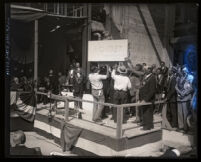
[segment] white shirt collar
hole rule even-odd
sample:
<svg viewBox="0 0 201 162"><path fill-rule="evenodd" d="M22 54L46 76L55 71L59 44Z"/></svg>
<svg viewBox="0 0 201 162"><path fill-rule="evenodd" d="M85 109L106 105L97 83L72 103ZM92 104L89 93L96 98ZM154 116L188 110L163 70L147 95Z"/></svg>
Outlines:
<svg viewBox="0 0 201 162"><path fill-rule="evenodd" d="M146 75L145 79L149 78L152 74L151 72L150 74Z"/></svg>
<svg viewBox="0 0 201 162"><path fill-rule="evenodd" d="M180 155L180 154L179 150L175 149L171 150L177 155L178 158Z"/></svg>

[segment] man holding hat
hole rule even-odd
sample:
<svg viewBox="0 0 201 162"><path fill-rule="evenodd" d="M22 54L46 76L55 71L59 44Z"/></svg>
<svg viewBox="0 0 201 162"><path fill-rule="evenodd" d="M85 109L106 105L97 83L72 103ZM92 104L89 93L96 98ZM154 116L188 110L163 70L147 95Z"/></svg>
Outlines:
<svg viewBox="0 0 201 162"><path fill-rule="evenodd" d="M97 66L92 66L91 69L91 73L89 75L89 80L91 84L92 90L92 94L94 98L94 101L99 102L105 102L105 99L103 89L103 84L102 80L103 80L107 79L109 75L108 66L107 67L107 74L105 75L99 74L100 70ZM102 113L104 106L99 104L94 104L93 119L93 121L99 124L103 124L101 118Z"/></svg>
<svg viewBox="0 0 201 162"><path fill-rule="evenodd" d="M123 65L119 66L118 65L117 71L119 74L118 76L116 73L116 69L113 69L111 76L114 81L114 90L113 103L116 104L123 104L127 103L128 95L128 90L132 89L131 88L131 84L130 80L127 75L127 70L125 66ZM117 111L116 107L113 111L113 114L114 122L117 122ZM126 111L124 108L123 115L123 123L126 123L127 119L126 118Z"/></svg>

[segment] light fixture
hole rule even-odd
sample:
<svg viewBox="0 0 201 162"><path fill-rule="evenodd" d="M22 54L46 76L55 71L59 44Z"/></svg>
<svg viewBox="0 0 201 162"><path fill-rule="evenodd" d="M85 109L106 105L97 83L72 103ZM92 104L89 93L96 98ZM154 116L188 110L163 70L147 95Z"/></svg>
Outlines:
<svg viewBox="0 0 201 162"><path fill-rule="evenodd" d="M62 26L58 25L57 26L50 31L50 32L54 32L55 31L61 27Z"/></svg>

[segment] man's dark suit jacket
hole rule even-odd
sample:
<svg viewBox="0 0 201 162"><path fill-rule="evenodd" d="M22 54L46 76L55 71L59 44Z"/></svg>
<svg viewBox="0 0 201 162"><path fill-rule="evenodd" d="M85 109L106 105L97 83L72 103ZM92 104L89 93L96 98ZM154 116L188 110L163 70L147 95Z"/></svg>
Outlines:
<svg viewBox="0 0 201 162"><path fill-rule="evenodd" d="M145 84L140 90L139 94L140 100L145 100L145 102L151 102L155 100L156 88L156 79L154 75L152 73L151 75L147 80Z"/></svg>
<svg viewBox="0 0 201 162"><path fill-rule="evenodd" d="M167 100L171 102L176 102L177 100L177 93L175 88L176 84L176 79L173 75L173 77L170 81L169 86L167 90Z"/></svg>
<svg viewBox="0 0 201 162"><path fill-rule="evenodd" d="M36 148L28 148L25 146L18 146L14 147L11 147L10 150L10 155L42 155L41 152L36 150Z"/></svg>
<svg viewBox="0 0 201 162"><path fill-rule="evenodd" d="M175 152L174 152L171 150L167 150L164 154L159 157L166 158L177 158L178 157Z"/></svg>

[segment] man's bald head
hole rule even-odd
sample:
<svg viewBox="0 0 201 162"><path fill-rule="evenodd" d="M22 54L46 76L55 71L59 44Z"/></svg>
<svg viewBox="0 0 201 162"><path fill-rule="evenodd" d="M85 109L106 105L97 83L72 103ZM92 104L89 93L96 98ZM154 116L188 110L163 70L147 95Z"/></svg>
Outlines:
<svg viewBox="0 0 201 162"><path fill-rule="evenodd" d="M11 137L10 137L12 142L13 142L14 145L24 144L26 141L26 137L23 131L19 130L17 131L16 131L12 133L11 132Z"/></svg>

